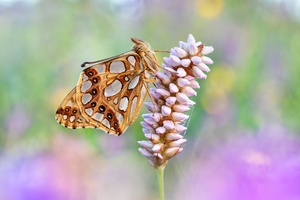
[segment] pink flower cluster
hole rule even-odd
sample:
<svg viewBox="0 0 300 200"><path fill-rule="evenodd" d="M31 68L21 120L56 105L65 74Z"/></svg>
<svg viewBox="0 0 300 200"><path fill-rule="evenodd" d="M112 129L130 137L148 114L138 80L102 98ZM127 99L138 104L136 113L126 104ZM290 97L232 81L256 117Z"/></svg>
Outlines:
<svg viewBox="0 0 300 200"><path fill-rule="evenodd" d="M150 165L156 168L159 167L163 167L167 164L168 160L183 150L182 146L186 141L182 134L186 131L187 127L182 124L190 117L184 113L196 103L188 98L191 96L196 96L197 94L194 88L201 88L195 78L202 79L208 77L203 73L211 71L206 64L212 64L213 62L207 55L213 51L213 47L209 46L205 46L200 42L196 42L191 33L188 37L187 43L180 41L179 46L171 49L169 58L164 58L164 63L162 64L163 72L157 72L156 75L157 78L156 87L150 90L152 98L155 102L146 102L145 105L151 113L145 114L143 116L144 120L141 124L147 141L139 141L138 143L143 147L138 150L147 158Z"/></svg>

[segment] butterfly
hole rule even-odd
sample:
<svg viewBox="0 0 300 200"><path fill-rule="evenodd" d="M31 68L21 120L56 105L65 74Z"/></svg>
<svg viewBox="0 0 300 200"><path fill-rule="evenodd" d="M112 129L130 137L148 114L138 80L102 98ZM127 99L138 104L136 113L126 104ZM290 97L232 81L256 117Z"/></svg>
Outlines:
<svg viewBox="0 0 300 200"><path fill-rule="evenodd" d="M101 129L110 134L121 135L136 119L143 103L148 93L150 95L148 83L155 83L155 74L159 68L158 62L155 54L148 43L141 39L135 38L131 38L134 45L130 51L108 58L96 61L83 63L81 66L86 67L81 73L77 84L65 98L56 111L56 120L65 127L74 129L79 128L94 128Z"/></svg>

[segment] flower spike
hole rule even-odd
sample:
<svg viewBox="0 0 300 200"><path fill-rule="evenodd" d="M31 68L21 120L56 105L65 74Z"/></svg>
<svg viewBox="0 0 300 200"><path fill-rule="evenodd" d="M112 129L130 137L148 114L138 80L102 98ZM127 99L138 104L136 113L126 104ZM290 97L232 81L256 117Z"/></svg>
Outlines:
<svg viewBox="0 0 300 200"><path fill-rule="evenodd" d="M208 76L203 72L209 72L210 70L206 64L212 64L213 62L207 55L213 51L213 47L209 46L205 46L200 42L196 42L195 38L190 33L186 42L179 41L179 47L175 47L170 50L170 56L167 58L163 58L164 62L162 65L165 71L156 73L157 82L156 83L156 88L151 89L151 95L155 104L148 102L144 103L151 113L143 115L144 121L140 123L143 127L143 131L148 141L141 141L137 142L143 147L139 149L142 155L148 159L149 164L155 168L160 168L165 166L170 158L172 158L183 150L182 146L187 141L182 137L187 128L184 123L190 116L183 113L187 111L196 103L189 99L190 96L196 96L195 88L201 88L195 78L204 79Z"/></svg>

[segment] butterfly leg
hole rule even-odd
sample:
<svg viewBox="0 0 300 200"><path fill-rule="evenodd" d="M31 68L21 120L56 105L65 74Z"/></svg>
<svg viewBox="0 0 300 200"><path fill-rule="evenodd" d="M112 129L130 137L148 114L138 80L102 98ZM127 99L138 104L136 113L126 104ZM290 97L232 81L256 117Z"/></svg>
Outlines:
<svg viewBox="0 0 300 200"><path fill-rule="evenodd" d="M145 82L143 83L150 98L153 105L153 106L157 105L154 99L151 94L151 93L147 84L147 82L152 82L152 83L157 81L154 79L145 79ZM154 111L152 114L154 115Z"/></svg>

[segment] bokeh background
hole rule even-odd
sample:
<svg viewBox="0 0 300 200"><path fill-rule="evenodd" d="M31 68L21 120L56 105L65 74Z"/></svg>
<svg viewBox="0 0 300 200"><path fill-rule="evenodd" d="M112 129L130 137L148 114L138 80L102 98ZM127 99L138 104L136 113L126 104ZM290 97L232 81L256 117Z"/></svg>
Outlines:
<svg viewBox="0 0 300 200"><path fill-rule="evenodd" d="M132 46L130 37L140 37L149 42L153 49L168 49L178 45L178 41L187 39L188 34L192 33L197 40L214 47L215 51L210 56L214 61L207 79L199 81L201 85L191 117L188 130L185 136L188 140L182 153L171 160L166 168L165 179L166 199L235 200L271 199L300 200L300 88L300 1L296 0L175 0L171 1L145 0L0 0L0 127L0 200L96 200L100 199L145 200L157 199L156 173L138 151L137 141L144 139L140 123L141 117L120 137L106 134L99 130L69 130L58 124L54 119L55 111L65 96L76 84L81 71L80 64L86 61L92 61L112 56L129 50ZM163 53L157 53L159 60L168 55ZM140 113L147 112L144 107Z"/></svg>

